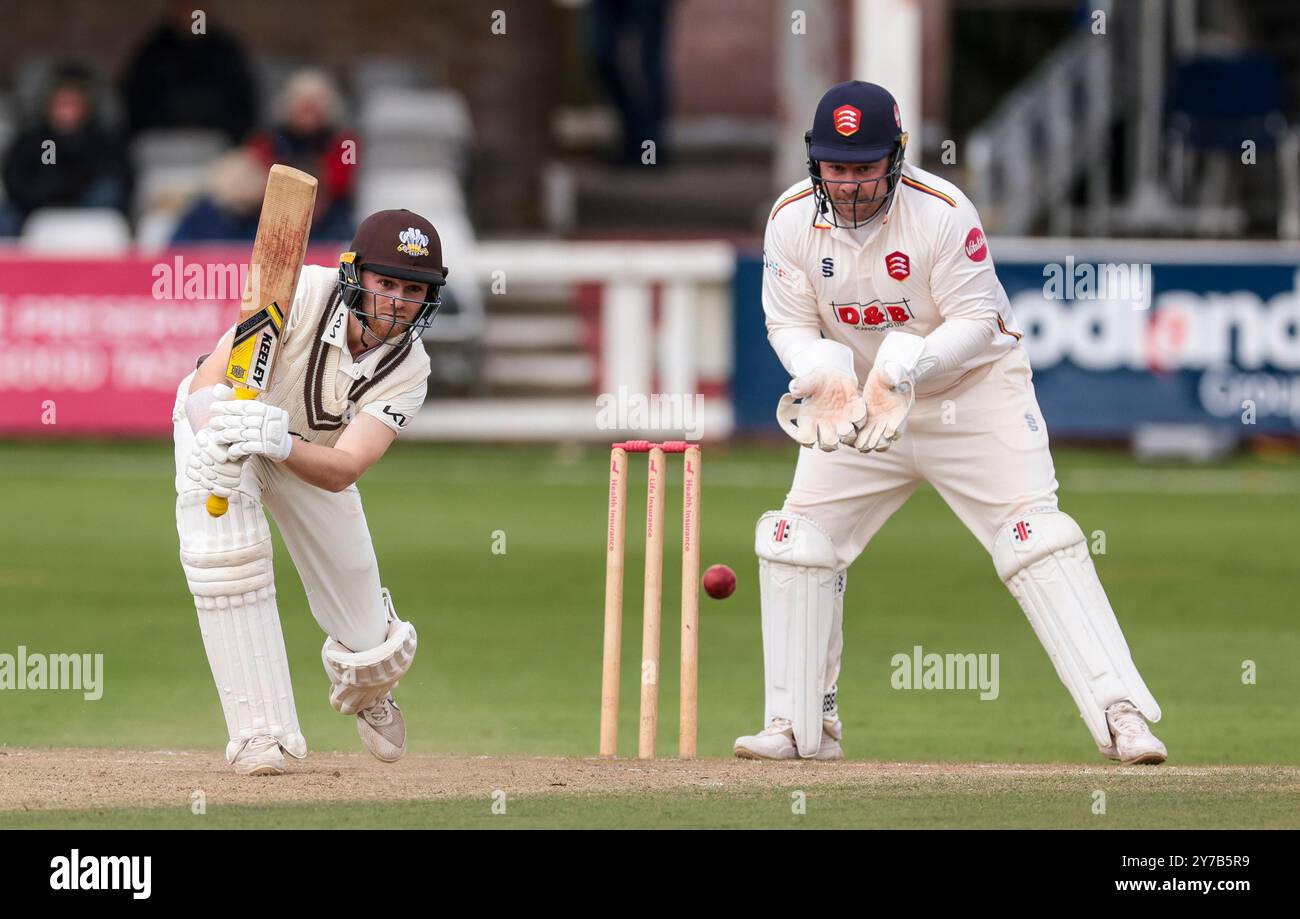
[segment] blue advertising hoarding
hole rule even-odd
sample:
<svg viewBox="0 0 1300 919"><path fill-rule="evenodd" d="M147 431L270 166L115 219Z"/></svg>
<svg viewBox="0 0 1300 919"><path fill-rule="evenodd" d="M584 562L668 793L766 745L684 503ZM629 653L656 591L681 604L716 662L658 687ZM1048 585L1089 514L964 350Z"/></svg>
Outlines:
<svg viewBox="0 0 1300 919"><path fill-rule="evenodd" d="M1296 434L1300 429L1300 249L1274 244L991 239L990 245L999 275L1024 334L1040 404L1054 435L1076 438L1125 438L1143 424L1194 424L1221 427L1246 438L1259 434ZM736 362L733 391L737 432L755 434L775 431L774 408L789 379L767 344L761 302L761 253L751 252L740 256L734 281Z"/></svg>

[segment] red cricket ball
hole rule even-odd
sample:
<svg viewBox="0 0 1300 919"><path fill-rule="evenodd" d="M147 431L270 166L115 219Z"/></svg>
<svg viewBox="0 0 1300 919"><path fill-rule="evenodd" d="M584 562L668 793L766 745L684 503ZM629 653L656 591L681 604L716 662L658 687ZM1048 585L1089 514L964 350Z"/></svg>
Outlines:
<svg viewBox="0 0 1300 919"><path fill-rule="evenodd" d="M735 573L730 567L720 564L709 567L705 572L702 579L704 589L709 596L716 599L723 599L728 597L734 592L737 582Z"/></svg>

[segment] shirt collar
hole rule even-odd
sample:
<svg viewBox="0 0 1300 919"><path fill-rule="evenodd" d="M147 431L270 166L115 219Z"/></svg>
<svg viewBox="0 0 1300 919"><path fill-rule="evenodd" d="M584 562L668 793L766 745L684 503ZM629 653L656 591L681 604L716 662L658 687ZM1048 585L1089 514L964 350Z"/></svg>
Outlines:
<svg viewBox="0 0 1300 919"><path fill-rule="evenodd" d="M385 345L376 346L364 352L359 359L354 359L347 344L348 310L345 304L340 301L336 305L320 337L321 341L340 349L338 370L354 380L369 379L373 374L378 363L389 350L389 346Z"/></svg>

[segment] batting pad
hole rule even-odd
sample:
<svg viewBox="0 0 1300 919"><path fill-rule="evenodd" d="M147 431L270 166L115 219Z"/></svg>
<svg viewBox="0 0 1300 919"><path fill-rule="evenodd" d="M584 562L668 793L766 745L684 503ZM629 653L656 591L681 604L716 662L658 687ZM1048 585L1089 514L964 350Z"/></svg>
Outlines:
<svg viewBox="0 0 1300 919"><path fill-rule="evenodd" d="M397 616L388 591L385 587L381 592L389 617L386 641L374 648L359 652L352 652L331 637L327 637L322 649L322 661L331 682L330 702L333 708L345 715L355 714L377 703L395 689L412 664L417 645L417 635L413 624L401 621Z"/></svg>
<svg viewBox="0 0 1300 919"><path fill-rule="evenodd" d="M271 534L259 500L237 490L230 495L228 513L216 519L206 511L207 492L189 489L177 496L176 516L182 566L194 599L206 654L218 689L229 734L226 756L228 762L255 735L272 735L292 757L305 757L307 746L298 723L277 604L273 574Z"/></svg>
<svg viewBox="0 0 1300 919"><path fill-rule="evenodd" d="M766 694L766 724L776 717L787 717L792 723L796 746L801 757L810 758L818 752L822 737L827 665L837 608L843 608L843 575L835 570L836 552L829 536L815 521L802 515L775 511L764 514L757 523L755 548L759 563Z"/></svg>
<svg viewBox="0 0 1300 919"><path fill-rule="evenodd" d="M1097 575L1083 532L1071 517L1052 508L1034 508L1004 524L995 536L992 555L996 570L1020 604L1100 748L1110 747L1112 739L1105 715L1107 705L1128 698L1150 722L1160 721L1161 710L1138 672L1116 618Z"/></svg>

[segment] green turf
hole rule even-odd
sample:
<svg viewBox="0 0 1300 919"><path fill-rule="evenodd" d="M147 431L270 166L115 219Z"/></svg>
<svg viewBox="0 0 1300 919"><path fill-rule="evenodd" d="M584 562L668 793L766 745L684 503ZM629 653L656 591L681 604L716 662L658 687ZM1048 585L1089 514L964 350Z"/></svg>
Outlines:
<svg viewBox="0 0 1300 919"><path fill-rule="evenodd" d="M461 448L400 443L360 484L382 572L401 614L417 623L421 640L418 661L399 691L414 751L583 756L595 752L599 701L606 454L597 448ZM1154 473L1119 454L1057 451L1062 504L1088 532L1105 531L1107 553L1095 560L1143 673L1165 709L1159 732L1177 764L1299 763L1300 631L1295 628L1296 559L1300 556L1300 463L1293 457L1240 460L1212 470L1158 469L1159 491L1143 483ZM220 749L224 727L177 554L169 444L0 443L0 505L6 509L0 545L1 651L96 652L105 656L106 690L97 703L66 692L0 692L0 741L13 746L70 745ZM1022 614L995 576L987 555L931 490L923 488L893 519L851 571L845 609L845 652L840 699L848 755L889 760L1099 762L1087 732ZM795 456L794 446L710 449L704 460L702 561L730 564L739 574L738 592L726 602L702 600L700 754L725 757L735 735L760 728L763 686L752 524L763 511L780 506ZM313 749L357 749L353 724L330 710L318 654L322 636L277 536L279 598L303 728ZM1001 695L984 703L972 692L891 690L891 656L919 644L928 651L1000 653ZM675 753L677 592L665 589L661 754ZM630 515L625 663L639 659L640 556L635 514ZM621 738L625 753L635 741L636 666L624 666ZM671 464L669 533L678 512L680 464ZM721 817L704 797L686 809L703 821ZM669 539L665 584L676 584L675 544ZM644 470L636 466L631 503L642 500ZM1257 682L1243 685L1242 666L1255 661ZM495 532L505 533L506 554L493 554Z"/></svg>
<svg viewBox="0 0 1300 919"><path fill-rule="evenodd" d="M884 789L849 785L739 791L687 789L638 795L520 795L494 801L491 797L339 804L209 806L204 814L194 815L189 807L0 813L0 828L174 828L178 829L287 828L468 828L491 829L556 828L729 828L846 829L862 828L1066 828L1091 829L1210 828L1300 828L1300 812L1267 782L1247 775L1187 785L1186 781L1169 781L1151 788L1147 781L1128 783L1095 775L1030 779L989 789L950 786L935 788L935 782L895 783ZM1097 790L1105 790L1104 813L1097 813Z"/></svg>

